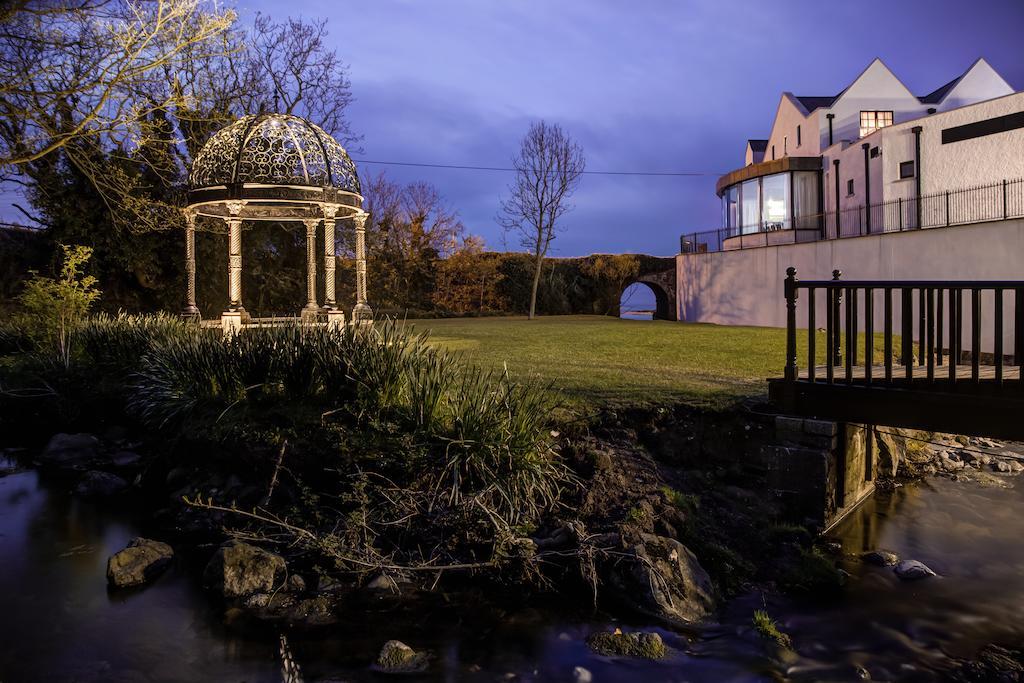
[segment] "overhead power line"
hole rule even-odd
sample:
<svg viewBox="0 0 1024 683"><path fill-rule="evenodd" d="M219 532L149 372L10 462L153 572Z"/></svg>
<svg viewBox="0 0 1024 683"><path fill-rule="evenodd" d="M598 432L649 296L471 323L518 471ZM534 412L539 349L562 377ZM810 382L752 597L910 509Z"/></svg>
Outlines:
<svg viewBox="0 0 1024 683"><path fill-rule="evenodd" d="M491 171L502 172L514 172L518 169L510 167L505 167L427 163L354 159L357 163L384 165L465 170ZM637 171L619 171L585 170L582 174L595 175L638 176L696 177L711 176L718 176L723 174L716 172L697 171L687 172L659 172Z"/></svg>

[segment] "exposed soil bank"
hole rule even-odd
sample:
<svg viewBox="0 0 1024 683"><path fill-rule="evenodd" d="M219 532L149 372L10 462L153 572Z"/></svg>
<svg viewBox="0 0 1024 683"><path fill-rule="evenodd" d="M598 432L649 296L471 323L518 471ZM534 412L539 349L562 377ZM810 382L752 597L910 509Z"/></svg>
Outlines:
<svg viewBox="0 0 1024 683"><path fill-rule="evenodd" d="M185 505L182 498L213 500L223 507L263 508L275 468L278 475L272 498L281 514L300 507L305 492L288 467L273 468L277 453L193 441L151 442L131 428L107 427L101 434L59 439L48 448L35 443L16 456L21 465L36 460L51 485L131 514L138 532L174 546L176 566L197 590L205 582L208 608L239 633L307 632L309 639L334 638L339 631L351 633L352 615L384 611L411 615L436 612L438 601L457 604L478 591L519 601L557 602L577 615L591 613L595 594L598 608L658 629L672 650L707 647L687 641L724 611L741 624L767 602L771 613L784 616L809 597L818 606L841 605L850 574L874 577L857 550L833 538L815 539L814 525L792 518L785 499L764 486L763 462L749 456L772 438L774 417L756 405L710 413L689 408L607 414L561 427L557 447L581 484L564 492L563 505L537 529L523 530L513 552L500 566L423 572L381 567L339 572L326 557L290 546L288 535L224 511ZM1013 474L1015 458L986 454L999 448L948 440L948 448L918 450L899 475L944 474L1005 483ZM978 641L949 655L964 658L961 680L983 680L995 670L1009 672L1018 652L985 648ZM233 535L270 552L225 559L224 542ZM798 652L813 636L796 622L782 619L782 628L792 633ZM601 627L598 622L576 621L571 630L580 641ZM165 579L156 577L156 586L111 594L126 597L157 588ZM792 656L769 649L768 661L785 661ZM930 560L926 563L944 576L951 570ZM111 555L130 541L127 535L108 551Z"/></svg>

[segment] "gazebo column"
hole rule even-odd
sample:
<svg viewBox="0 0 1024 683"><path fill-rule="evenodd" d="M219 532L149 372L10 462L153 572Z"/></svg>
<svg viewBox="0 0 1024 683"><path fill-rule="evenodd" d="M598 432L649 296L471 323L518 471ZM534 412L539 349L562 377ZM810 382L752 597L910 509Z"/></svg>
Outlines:
<svg viewBox="0 0 1024 683"><path fill-rule="evenodd" d="M320 311L316 298L316 229L320 219L307 219L303 221L306 228L307 252L307 302L301 313L301 317L304 322L313 322Z"/></svg>
<svg viewBox="0 0 1024 683"><path fill-rule="evenodd" d="M186 224L185 233L185 260L186 282L186 304L181 314L183 318L197 321L202 317L196 303L196 284L195 235L196 213L192 211L186 210L184 216Z"/></svg>
<svg viewBox="0 0 1024 683"><path fill-rule="evenodd" d="M242 304L241 269L242 269L241 234L242 221L241 214L243 203L233 201L226 204L231 216L224 219L227 224L229 233L228 268L228 293L229 305L228 309L222 316L222 326L226 334L234 332L241 328L246 313Z"/></svg>
<svg viewBox="0 0 1024 683"><path fill-rule="evenodd" d="M328 319L328 324L332 326L342 326L345 321L345 314L337 307L336 296L336 265L335 218L337 210L337 206L327 204L322 207L324 215L324 262L325 284L325 302L324 306Z"/></svg>
<svg viewBox="0 0 1024 683"><path fill-rule="evenodd" d="M362 213L354 217L355 225L356 290L356 301L352 314L353 324L372 322L372 311L367 302L367 283L366 260L365 231L365 224L368 214Z"/></svg>

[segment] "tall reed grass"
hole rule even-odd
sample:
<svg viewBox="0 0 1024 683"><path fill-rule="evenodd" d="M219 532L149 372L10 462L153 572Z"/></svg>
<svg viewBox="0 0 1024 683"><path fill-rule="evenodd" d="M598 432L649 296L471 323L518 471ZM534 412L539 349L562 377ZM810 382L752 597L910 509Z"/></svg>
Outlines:
<svg viewBox="0 0 1024 683"><path fill-rule="evenodd" d="M553 453L548 423L553 396L546 387L514 381L506 372L484 371L429 343L425 335L416 334L391 321L369 328L335 328L292 325L250 329L229 338L185 324L169 316L121 316L95 316L81 330L85 355L99 370L124 379L129 410L155 428L194 431L235 420L254 425L289 412L299 420L329 415L358 429L373 429L372 423L410 434L424 447L406 461L409 477L439 505L477 507L500 525L511 526L533 518L556 500L566 472Z"/></svg>

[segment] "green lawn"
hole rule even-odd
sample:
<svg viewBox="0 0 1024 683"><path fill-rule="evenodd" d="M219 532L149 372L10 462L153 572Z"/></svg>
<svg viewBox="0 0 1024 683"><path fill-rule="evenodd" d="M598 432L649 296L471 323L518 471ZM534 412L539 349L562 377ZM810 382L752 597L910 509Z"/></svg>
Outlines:
<svg viewBox="0 0 1024 683"><path fill-rule="evenodd" d="M598 316L551 316L529 321L523 317L421 320L409 321L417 330L430 329L432 339L480 364L500 368L504 363L517 378L533 376L550 382L569 397L589 403L653 404L679 400L717 404L766 392L765 378L781 375L784 366L785 330L772 328L736 327L662 321L636 321Z"/></svg>

